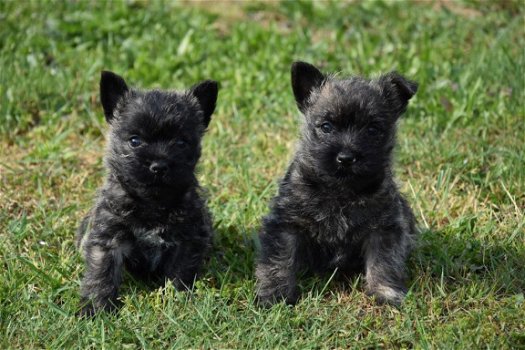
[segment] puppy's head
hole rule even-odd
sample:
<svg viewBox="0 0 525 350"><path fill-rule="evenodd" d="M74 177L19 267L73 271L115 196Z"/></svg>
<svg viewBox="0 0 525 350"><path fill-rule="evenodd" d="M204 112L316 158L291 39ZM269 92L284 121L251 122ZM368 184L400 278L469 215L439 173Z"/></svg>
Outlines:
<svg viewBox="0 0 525 350"><path fill-rule="evenodd" d="M106 120L110 125L110 133L108 151L106 162L111 172L130 186L163 189L180 189L191 185L194 178L194 170L201 153L201 139L209 123L216 104L218 85L213 81L205 81L196 85L186 92L168 92L156 90L140 91L128 88L123 78L111 72L104 71L101 76L100 85L100 94Z"/></svg>
<svg viewBox="0 0 525 350"><path fill-rule="evenodd" d="M417 91L417 84L404 78L396 72L392 72L373 80L356 77L341 80L325 75L312 65L302 62L295 62L292 66L292 87L298 107L305 116L306 120L303 130L299 152L299 160L314 169L320 177L337 180L349 180L352 186L363 187L382 180L389 169L391 156L395 141L396 121L406 109L408 102Z"/></svg>

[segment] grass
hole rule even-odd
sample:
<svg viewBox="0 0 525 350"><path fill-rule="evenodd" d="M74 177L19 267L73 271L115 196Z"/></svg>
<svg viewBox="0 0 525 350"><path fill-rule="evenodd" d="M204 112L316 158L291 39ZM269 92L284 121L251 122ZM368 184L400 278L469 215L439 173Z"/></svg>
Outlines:
<svg viewBox="0 0 525 350"><path fill-rule="evenodd" d="M337 2L229 3L4 1L0 3L0 247L2 270L0 277L0 348L407 348L525 348L525 154L525 53L524 6L519 2ZM420 89L400 127L396 169L404 192L412 204L422 228L420 244L409 260L411 291L402 309L376 305L362 293L361 278L343 284L324 277L303 281L303 297L296 307L277 306L268 311L254 307L254 236L292 153L300 119L291 94L288 67L296 59L314 62L327 71L371 75L396 69L420 82ZM169 285L152 291L128 279L122 289L123 307L117 316L103 314L91 320L77 320L78 293L83 264L73 245L74 231L83 213L87 211L104 176L102 160L106 127L98 100L97 82L102 69L114 70L137 87L183 88L210 77L221 82L219 101L204 146L199 178L208 191L217 233L214 250L205 274L192 293L175 292Z"/></svg>

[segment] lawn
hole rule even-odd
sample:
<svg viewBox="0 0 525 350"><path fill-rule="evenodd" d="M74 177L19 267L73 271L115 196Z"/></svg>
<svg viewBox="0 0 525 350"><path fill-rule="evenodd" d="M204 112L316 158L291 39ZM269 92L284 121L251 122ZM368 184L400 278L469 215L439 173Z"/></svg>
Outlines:
<svg viewBox="0 0 525 350"><path fill-rule="evenodd" d="M520 2L374 2L208 2L0 1L0 293L0 348L432 348L525 348L525 50L525 6ZM257 229L292 154L301 120L291 93L289 67L298 58L316 64L326 71L372 76L395 69L420 83L420 88L400 124L395 166L401 187L415 211L422 231L419 244L409 260L410 292L402 308L377 305L363 293L362 277L343 283L326 276L302 281L303 297L295 307L278 305L266 311L255 306L253 268ZM192 293L176 292L170 285L154 290L127 279L121 290L123 306L117 315L102 314L92 319L77 319L79 285L84 265L74 246L74 233L80 219L89 208L104 177L103 157L107 127L98 98L98 78L102 69L114 70L134 86L184 89L202 79L217 79L221 86L217 108L205 138L198 179L207 189L216 232L214 248L203 276Z"/></svg>

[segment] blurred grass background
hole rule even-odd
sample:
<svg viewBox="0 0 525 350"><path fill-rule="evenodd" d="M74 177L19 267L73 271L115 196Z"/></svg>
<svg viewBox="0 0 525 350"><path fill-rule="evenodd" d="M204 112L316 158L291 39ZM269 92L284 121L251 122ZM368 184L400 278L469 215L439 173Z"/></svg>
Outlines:
<svg viewBox="0 0 525 350"><path fill-rule="evenodd" d="M163 348L277 348L525 348L525 216L525 98L525 6L520 1L367 1L197 2L187 1L1 1L0 6L0 254L3 270L0 276L0 348ZM402 310L375 304L362 293L360 278L342 284L322 277L303 281L303 298L294 309L279 305L267 311L254 307L253 238L291 156L301 119L294 103L289 80L289 67L294 60L306 60L329 72L372 76L395 69L419 82L420 88L400 126L396 169L402 188L413 206L423 231L420 245L410 259L411 292ZM92 320L77 320L78 290L83 264L72 243L79 218L87 211L104 176L102 160L106 127L98 98L98 80L101 69L114 70L135 87L184 89L204 78L221 82L218 105L206 137L198 177L207 189L217 232L214 251L205 275L193 293L176 293L169 285L154 291L127 280L122 289L124 306L118 316L102 315Z"/></svg>

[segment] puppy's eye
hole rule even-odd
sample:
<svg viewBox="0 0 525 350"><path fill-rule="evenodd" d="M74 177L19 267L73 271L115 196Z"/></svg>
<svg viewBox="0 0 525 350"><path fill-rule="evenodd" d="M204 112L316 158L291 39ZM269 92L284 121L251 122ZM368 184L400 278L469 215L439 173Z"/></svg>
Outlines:
<svg viewBox="0 0 525 350"><path fill-rule="evenodd" d="M129 140L129 145L133 148L135 148L141 145L142 144L142 140L137 136L132 136Z"/></svg>
<svg viewBox="0 0 525 350"><path fill-rule="evenodd" d="M176 146L181 147L179 148L183 148L188 144L183 140L180 139L175 142Z"/></svg>
<svg viewBox="0 0 525 350"><path fill-rule="evenodd" d="M333 125L329 122L325 122L320 125L320 128L324 133L328 133L332 132L333 128Z"/></svg>

